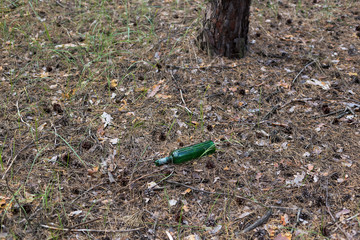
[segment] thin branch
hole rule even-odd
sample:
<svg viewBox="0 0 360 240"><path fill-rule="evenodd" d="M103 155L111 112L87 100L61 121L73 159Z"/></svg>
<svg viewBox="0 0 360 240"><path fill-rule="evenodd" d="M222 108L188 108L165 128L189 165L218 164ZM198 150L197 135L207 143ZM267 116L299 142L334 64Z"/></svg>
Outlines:
<svg viewBox="0 0 360 240"><path fill-rule="evenodd" d="M85 194L94 189L107 183L104 183L106 182L102 183L101 183L94 186L90 188L84 192L74 199L73 200L71 203L72 204L79 199Z"/></svg>
<svg viewBox="0 0 360 240"><path fill-rule="evenodd" d="M44 228L49 229L61 231L79 232L100 232L115 233L128 232L137 231L142 229L145 227L141 227L133 229L126 229L116 230L98 229L75 229L65 228L55 227L47 225L41 224L40 226Z"/></svg>
<svg viewBox="0 0 360 240"><path fill-rule="evenodd" d="M68 228L69 230L65 232L64 232L58 236L57 236L58 238L66 234L72 230L73 229L77 228L77 227L85 225L99 220L103 218L98 217L100 218L97 218L92 220L88 220L90 221L80 223Z"/></svg>
<svg viewBox="0 0 360 240"><path fill-rule="evenodd" d="M26 221L29 225L33 232L34 232L34 230L30 220L27 214L27 213L23 207L18 200L15 193L10 187L8 182L8 178L6 178L6 184L7 188L12 195L14 199L18 205L21 210L23 211Z"/></svg>
<svg viewBox="0 0 360 240"><path fill-rule="evenodd" d="M293 79L292 84L294 84L297 79L306 68L311 65L315 63L317 61L313 61L309 63L296 75L297 76Z"/></svg>
<svg viewBox="0 0 360 240"><path fill-rule="evenodd" d="M270 210L262 217L246 228L241 232L245 233L248 232L265 223L268 221L272 214L272 210Z"/></svg>
<svg viewBox="0 0 360 240"><path fill-rule="evenodd" d="M5 179L7 173L10 169L17 158L21 152L33 145L34 145L33 141L27 145L18 152L14 157L8 167L4 173L2 177L2 179Z"/></svg>
<svg viewBox="0 0 360 240"><path fill-rule="evenodd" d="M204 190L199 189L185 184L173 181L166 180L165 182L169 183L186 187L192 189L194 191L203 192L209 194L225 195L229 195L228 193L216 192L212 192ZM267 208L267 206L263 204L256 201L252 200L251 199L236 195L234 195L234 197L248 201L249 201L262 206L263 207Z"/></svg>

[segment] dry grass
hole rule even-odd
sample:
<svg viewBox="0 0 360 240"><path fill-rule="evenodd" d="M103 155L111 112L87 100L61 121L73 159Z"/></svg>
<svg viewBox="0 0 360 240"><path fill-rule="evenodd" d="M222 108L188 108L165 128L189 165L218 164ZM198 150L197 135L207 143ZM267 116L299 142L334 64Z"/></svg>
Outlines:
<svg viewBox="0 0 360 240"><path fill-rule="evenodd" d="M176 239L272 239L280 233L292 235L292 239L356 239L360 230L359 209L359 148L360 142L359 119L359 44L360 6L358 1L253 1L247 58L235 61L217 57L209 57L198 51L194 42L205 5L203 1L89 1L4 1L0 3L0 144L0 189L1 237L27 239L168 239L169 234ZM153 161L168 154L171 150L209 139L217 142L217 153L183 165L156 167ZM273 212L268 220L253 230L243 234L244 229L266 214L270 208ZM105 128L101 118L104 111L112 116L112 123ZM312 78L323 82L322 86L308 84ZM150 188L151 182L158 184Z"/></svg>

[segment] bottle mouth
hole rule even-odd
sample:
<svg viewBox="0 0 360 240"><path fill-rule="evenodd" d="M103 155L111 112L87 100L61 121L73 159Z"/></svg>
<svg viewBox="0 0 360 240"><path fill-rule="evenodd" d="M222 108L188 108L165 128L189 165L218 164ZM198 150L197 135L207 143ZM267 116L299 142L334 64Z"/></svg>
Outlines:
<svg viewBox="0 0 360 240"><path fill-rule="evenodd" d="M169 163L169 157L166 157L159 159L155 161L155 165L158 166L159 166Z"/></svg>

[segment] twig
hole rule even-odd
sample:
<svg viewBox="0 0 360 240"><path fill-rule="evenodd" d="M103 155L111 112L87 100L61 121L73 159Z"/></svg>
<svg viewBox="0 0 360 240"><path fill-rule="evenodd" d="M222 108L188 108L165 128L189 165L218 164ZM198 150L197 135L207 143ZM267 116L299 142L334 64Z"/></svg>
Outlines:
<svg viewBox="0 0 360 240"><path fill-rule="evenodd" d="M18 205L21 210L23 211L26 221L29 225L33 232L34 232L34 230L32 226L31 222L25 210L20 203L17 198L14 191L13 192L9 185L7 177L6 179L6 185L9 191L12 195L14 199Z"/></svg>
<svg viewBox="0 0 360 240"><path fill-rule="evenodd" d="M297 79L306 68L311 65L315 63L317 61L313 61L309 63L296 75L297 76L293 79L292 84L294 84Z"/></svg>
<svg viewBox="0 0 360 240"><path fill-rule="evenodd" d="M333 115L340 114L335 118L339 119L343 117L344 116L349 113L353 115L356 115L354 111L349 107L347 106L344 110L340 110L336 111L326 114L318 116L313 116L312 118L316 119L318 118L325 117Z"/></svg>
<svg viewBox="0 0 360 240"><path fill-rule="evenodd" d="M212 192L204 190L199 189L185 184L173 181L166 180L165 182L169 183L186 187L191 189L195 191L202 192L209 194L225 195L229 195L228 193L216 192ZM267 208L267 206L260 203L256 201L252 200L251 199L236 195L234 195L234 197L248 201L252 202L261 206Z"/></svg>
<svg viewBox="0 0 360 240"><path fill-rule="evenodd" d="M333 115L339 114L340 113L344 113L344 110L337 110L339 111L330 112L330 113L317 116L314 116L311 118L315 119L319 118L326 117Z"/></svg>
<svg viewBox="0 0 360 240"><path fill-rule="evenodd" d="M192 111L191 111L187 108L186 103L183 97L182 91L180 88L180 91L179 89L181 97L183 104L184 102L185 108L190 114L192 114Z"/></svg>
<svg viewBox="0 0 360 240"><path fill-rule="evenodd" d="M344 231L336 220L332 213L331 212L330 206L328 202L328 179L326 179L326 196L325 203L326 209L328 213L331 217L334 223L340 230L348 240L350 240L350 239L347 233Z"/></svg>
<svg viewBox="0 0 360 240"><path fill-rule="evenodd" d="M162 171L162 169L158 170L157 170L149 174L144 175L130 182L129 184L132 184L144 178L151 176L155 173Z"/></svg>
<svg viewBox="0 0 360 240"><path fill-rule="evenodd" d="M16 103L17 113L21 121L22 122L26 125L32 130L30 131L34 131L34 128L28 123L24 121L20 112L19 108L18 101Z"/></svg>
<svg viewBox="0 0 360 240"><path fill-rule="evenodd" d="M189 113L192 114L194 113L186 107L179 104L176 105L183 108Z"/></svg>
<svg viewBox="0 0 360 240"><path fill-rule="evenodd" d="M237 195L233 195L234 197L248 201L252 202L265 208L272 209L277 209L294 210L298 210L298 208L283 207L279 206L265 205L257 201L244 197ZM218 192L212 192L196 188L179 182L172 181L166 180L165 182L181 186L189 188L195 191L201 192L209 194L225 195L229 195L228 193ZM161 182L160 180L159 184Z"/></svg>
<svg viewBox="0 0 360 240"><path fill-rule="evenodd" d="M167 181L165 180L169 178L173 175L174 171L174 169L169 175L162 179L157 183L157 185L164 181Z"/></svg>
<svg viewBox="0 0 360 240"><path fill-rule="evenodd" d="M65 6L58 0L54 1L56 2L56 4L64 8L66 8L66 6Z"/></svg>
<svg viewBox="0 0 360 240"><path fill-rule="evenodd" d="M85 194L90 191L96 188L105 184L106 183L103 183L96 185L90 188L84 192L74 199L73 200L71 203L72 204L79 199Z"/></svg>
<svg viewBox="0 0 360 240"><path fill-rule="evenodd" d="M27 145L23 148L15 155L10 164L4 173L2 177L2 179L5 179L5 177L8 171L9 171L16 159L22 151L23 151L33 145L34 145L33 141Z"/></svg>
<svg viewBox="0 0 360 240"><path fill-rule="evenodd" d="M267 222L272 214L272 210L270 210L262 217L246 228L241 232L244 233L245 233L250 231L263 224Z"/></svg>
<svg viewBox="0 0 360 240"><path fill-rule="evenodd" d="M100 217L92 220L89 220L89 221L77 224L68 228L69 230L67 232L63 232L63 233L57 236L57 238L59 238L64 235L71 231L71 229L74 229L80 226L81 226L97 221L101 219Z"/></svg>
<svg viewBox="0 0 360 240"><path fill-rule="evenodd" d="M187 108L186 103L183 97L182 89L179 87L180 94L182 102L183 102L184 106L180 105L181 104L177 104L178 106L182 107L191 114L193 113ZM179 85L175 77L171 71L170 71L172 79L176 82L177 85Z"/></svg>
<svg viewBox="0 0 360 240"><path fill-rule="evenodd" d="M153 239L155 240L156 238L156 230L158 222L158 216L157 216L153 213L145 209L144 209L145 211L152 215L152 216L155 220L155 222L153 226Z"/></svg>
<svg viewBox="0 0 360 240"><path fill-rule="evenodd" d="M184 70L188 69L192 69L205 70L213 68L216 69L232 69L238 67L238 65L234 66L222 65L214 66L216 65L212 66L196 67L183 67L172 65L166 65L166 68L171 69L180 69Z"/></svg>
<svg viewBox="0 0 360 240"><path fill-rule="evenodd" d="M280 107L281 106L277 105L275 106L264 116L262 120L268 120L272 114L273 115Z"/></svg>
<svg viewBox="0 0 360 240"><path fill-rule="evenodd" d="M41 224L40 226L44 228L55 230L63 231L78 232L101 232L116 233L137 231L142 229L145 227L141 227L133 229L127 229L117 230L99 229L73 229L65 228L55 227L47 225Z"/></svg>
<svg viewBox="0 0 360 240"><path fill-rule="evenodd" d="M355 218L360 215L360 213L357 213L357 214L353 216L346 219L344 220L348 221L354 218Z"/></svg>

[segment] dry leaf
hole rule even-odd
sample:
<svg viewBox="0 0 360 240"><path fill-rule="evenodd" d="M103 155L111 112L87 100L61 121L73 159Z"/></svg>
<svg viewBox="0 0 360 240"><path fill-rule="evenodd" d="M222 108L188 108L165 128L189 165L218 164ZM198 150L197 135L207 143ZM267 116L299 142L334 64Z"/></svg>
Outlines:
<svg viewBox="0 0 360 240"><path fill-rule="evenodd" d="M159 99L159 98L164 99L169 99L173 97L171 95L157 94L155 97Z"/></svg>
<svg viewBox="0 0 360 240"><path fill-rule="evenodd" d="M281 216L281 218L280 223L284 226L286 226L288 224L289 220L289 218L287 214L285 214Z"/></svg>
<svg viewBox="0 0 360 240"><path fill-rule="evenodd" d="M124 99L121 101L122 103L121 107L118 108L119 111L124 111L127 107L127 101Z"/></svg>
<svg viewBox="0 0 360 240"><path fill-rule="evenodd" d="M112 119L111 115L105 112L103 112L102 116L101 114L101 119L104 124L104 128L105 128L109 125L110 125L113 118Z"/></svg>
<svg viewBox="0 0 360 240"><path fill-rule="evenodd" d="M7 209L7 208L11 207L12 201L8 201L12 198L9 198L4 196L0 196L0 213L2 213L3 209Z"/></svg>
<svg viewBox="0 0 360 240"><path fill-rule="evenodd" d="M113 79L112 81L111 79L110 85L110 89L115 89L117 87L118 81L117 79Z"/></svg>
<svg viewBox="0 0 360 240"><path fill-rule="evenodd" d="M63 48L77 47L80 46L86 46L86 44L84 43L72 44L74 43L66 43L68 44L64 44L56 45L55 47L56 49Z"/></svg>
<svg viewBox="0 0 360 240"><path fill-rule="evenodd" d="M149 92L147 96L148 97L154 97L156 94L160 89L160 84L157 84L153 86Z"/></svg>
<svg viewBox="0 0 360 240"><path fill-rule="evenodd" d="M49 76L49 73L47 72L42 72L40 76L40 78L45 78Z"/></svg>
<svg viewBox="0 0 360 240"><path fill-rule="evenodd" d="M187 195L186 194L191 192L191 190L192 189L188 188L183 192L182 193L183 195Z"/></svg>
<svg viewBox="0 0 360 240"><path fill-rule="evenodd" d="M314 165L310 164L309 163L307 167L309 171L312 171L314 169Z"/></svg>
<svg viewBox="0 0 360 240"><path fill-rule="evenodd" d="M183 205L182 208L185 212L189 212L189 208L188 205Z"/></svg>
<svg viewBox="0 0 360 240"><path fill-rule="evenodd" d="M327 82L316 80L318 79L310 79L312 80L307 80L306 83L312 85L320 86L321 87L325 90L329 90L330 88L330 82L326 81Z"/></svg>
<svg viewBox="0 0 360 240"><path fill-rule="evenodd" d="M38 127L37 131L38 130L40 133L42 131L47 124L46 122L42 124Z"/></svg>
<svg viewBox="0 0 360 240"><path fill-rule="evenodd" d="M177 204L177 200L173 199L172 199L168 201L170 206L173 206Z"/></svg>
<svg viewBox="0 0 360 240"><path fill-rule="evenodd" d="M92 176L96 173L98 172L99 168L97 165L96 167L95 167L91 169L89 169L87 170L88 174L88 175Z"/></svg>
<svg viewBox="0 0 360 240"><path fill-rule="evenodd" d="M275 240L290 240L292 239L292 235L291 233L287 233L283 234L281 233L277 235L274 239Z"/></svg>
<svg viewBox="0 0 360 240"><path fill-rule="evenodd" d="M119 139L118 138L114 138L109 140L111 144L116 145L119 141Z"/></svg>
<svg viewBox="0 0 360 240"><path fill-rule="evenodd" d="M104 128L102 125L98 127L100 128L97 129L97 135L100 136L104 136L105 133Z"/></svg>
<svg viewBox="0 0 360 240"><path fill-rule="evenodd" d="M350 212L350 210L348 209L344 209L340 211L341 212L336 213L335 217L338 218L343 215L349 214Z"/></svg>

